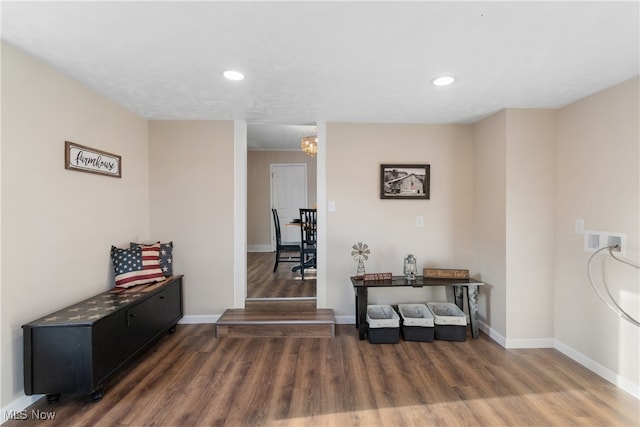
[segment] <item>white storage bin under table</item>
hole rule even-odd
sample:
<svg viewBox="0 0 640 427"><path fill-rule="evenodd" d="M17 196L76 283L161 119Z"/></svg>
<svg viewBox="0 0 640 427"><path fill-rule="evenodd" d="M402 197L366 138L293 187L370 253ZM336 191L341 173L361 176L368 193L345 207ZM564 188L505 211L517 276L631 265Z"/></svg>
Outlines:
<svg viewBox="0 0 640 427"><path fill-rule="evenodd" d="M374 288L387 288L410 287L416 288L433 287L448 287L453 288L454 298L456 305L461 308L463 307L463 294L466 289L469 312L469 319L472 338L479 338L478 299L479 289L484 283L472 278L466 279L449 279L431 278L420 276L416 276L415 280L408 281L405 276L394 276L389 280L377 280L365 281L362 276L351 276L350 279L354 290L355 298L356 329L358 327L359 339L364 340L367 334L367 327L366 314L368 303L368 290Z"/></svg>
<svg viewBox="0 0 640 427"><path fill-rule="evenodd" d="M456 341L466 341L466 327L467 323L465 314L456 304L445 302L428 302L427 305L434 317L435 337L436 340Z"/></svg>
<svg viewBox="0 0 640 427"><path fill-rule="evenodd" d="M368 327L368 332L367 334L369 342L374 344L391 343L398 343L400 339L400 334L399 330L400 318L391 305L367 305L366 319Z"/></svg>
<svg viewBox="0 0 640 427"><path fill-rule="evenodd" d="M407 341L414 341L433 342L434 338L434 316L425 304L398 304L398 311L402 320L402 326L401 328L403 339Z"/></svg>

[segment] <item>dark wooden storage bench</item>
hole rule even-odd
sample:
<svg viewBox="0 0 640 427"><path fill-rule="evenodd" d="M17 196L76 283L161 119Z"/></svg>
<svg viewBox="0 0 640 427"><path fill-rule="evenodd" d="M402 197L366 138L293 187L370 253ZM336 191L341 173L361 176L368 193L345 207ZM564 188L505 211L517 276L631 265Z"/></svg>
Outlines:
<svg viewBox="0 0 640 427"><path fill-rule="evenodd" d="M24 385L26 395L46 394L49 402L58 400L61 392L90 393L93 400L101 400L104 382L167 331L174 332L177 323L183 316L182 275L171 277L161 283L132 288L120 293L106 292L46 316L22 326L24 342Z"/></svg>

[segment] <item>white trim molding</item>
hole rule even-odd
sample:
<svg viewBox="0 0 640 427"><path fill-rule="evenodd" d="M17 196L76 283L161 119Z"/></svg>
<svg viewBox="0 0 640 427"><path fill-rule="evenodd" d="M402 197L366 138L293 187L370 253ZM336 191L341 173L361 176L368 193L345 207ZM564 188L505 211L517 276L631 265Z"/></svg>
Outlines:
<svg viewBox="0 0 640 427"><path fill-rule="evenodd" d="M507 349L542 348L552 348L564 354L587 369L593 372L622 390L628 393L640 401L640 385L633 382L613 371L603 366L581 353L568 346L555 338L539 339L509 339L504 337L492 329L484 323L480 322L480 329L498 344Z"/></svg>
<svg viewBox="0 0 640 427"><path fill-rule="evenodd" d="M246 271L247 233L246 229L247 217L247 205L246 201L247 193L247 125L246 121L240 120L235 120L234 123L234 284L233 303L235 308L244 308L246 293Z"/></svg>
<svg viewBox="0 0 640 427"><path fill-rule="evenodd" d="M24 395L10 403L2 408L2 416L0 419L0 423L3 423L12 419L19 420L32 419L31 414L25 410L46 395L42 394L38 394L29 396Z"/></svg>
<svg viewBox="0 0 640 427"><path fill-rule="evenodd" d="M336 315L338 316L334 316L335 322L337 324L347 324L354 325L354 329L355 327L355 315Z"/></svg>
<svg viewBox="0 0 640 427"><path fill-rule="evenodd" d="M504 348L508 348L506 346L506 338L491 328L485 323L481 321L479 321L479 329L489 336L489 337L497 343Z"/></svg>
<svg viewBox="0 0 640 427"><path fill-rule="evenodd" d="M215 324L221 316L221 314L213 314L211 315L185 315L177 324Z"/></svg>
<svg viewBox="0 0 640 427"><path fill-rule="evenodd" d="M507 338L505 348L510 349L522 349L545 348L554 348L554 340L555 339L551 338L512 339Z"/></svg>
<svg viewBox="0 0 640 427"><path fill-rule="evenodd" d="M317 123L318 150L316 163L317 169L317 256L317 274L316 287L317 307L322 308L327 308L328 293L327 288L327 266L325 261L327 257L327 200L326 177L327 151L326 122L321 121Z"/></svg>
<svg viewBox="0 0 640 427"><path fill-rule="evenodd" d="M633 396L640 401L640 385L634 383L615 372L591 359L579 352L556 339L554 343L554 348L581 365Z"/></svg>

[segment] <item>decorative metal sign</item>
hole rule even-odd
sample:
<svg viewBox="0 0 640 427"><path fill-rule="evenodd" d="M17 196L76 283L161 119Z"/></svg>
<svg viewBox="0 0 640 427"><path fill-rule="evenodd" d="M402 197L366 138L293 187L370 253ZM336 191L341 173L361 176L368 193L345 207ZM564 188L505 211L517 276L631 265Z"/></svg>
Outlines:
<svg viewBox="0 0 640 427"><path fill-rule="evenodd" d="M121 156L116 155L106 152L70 142L65 140L65 167L66 169L98 174L121 178Z"/></svg>

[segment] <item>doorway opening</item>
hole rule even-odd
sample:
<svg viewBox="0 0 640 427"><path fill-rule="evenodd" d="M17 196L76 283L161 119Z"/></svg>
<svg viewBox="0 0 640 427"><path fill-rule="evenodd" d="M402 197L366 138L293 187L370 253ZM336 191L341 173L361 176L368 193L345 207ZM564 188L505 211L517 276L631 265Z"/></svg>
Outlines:
<svg viewBox="0 0 640 427"><path fill-rule="evenodd" d="M300 141L302 137L316 132L314 126L254 125L248 124L247 129L247 264L246 301L258 299L315 299L317 295L315 270L305 269L303 281L299 271L294 269L299 262L279 262L274 272L275 261L276 235L272 208L277 209L283 243L299 244L301 237L301 229L295 223L299 216L299 208L317 207L317 173L316 158L308 155L300 149ZM300 255L292 252L291 257Z"/></svg>

